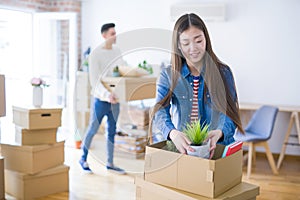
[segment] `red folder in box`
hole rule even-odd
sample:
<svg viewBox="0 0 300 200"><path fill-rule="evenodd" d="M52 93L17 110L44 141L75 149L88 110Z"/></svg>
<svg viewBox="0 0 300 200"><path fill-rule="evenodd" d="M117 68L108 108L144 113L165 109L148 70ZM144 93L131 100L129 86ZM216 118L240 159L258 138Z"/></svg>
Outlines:
<svg viewBox="0 0 300 200"><path fill-rule="evenodd" d="M226 146L223 153L222 157L225 157L230 155L238 151L242 148L243 142L239 141L232 143Z"/></svg>

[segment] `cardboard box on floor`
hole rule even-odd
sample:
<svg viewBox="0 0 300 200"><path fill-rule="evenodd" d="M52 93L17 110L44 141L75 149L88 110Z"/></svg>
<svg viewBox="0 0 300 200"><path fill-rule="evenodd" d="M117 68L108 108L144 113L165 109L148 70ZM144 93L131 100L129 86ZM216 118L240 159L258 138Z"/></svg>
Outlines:
<svg viewBox="0 0 300 200"><path fill-rule="evenodd" d="M222 194L215 198L211 198L198 195L180 190L168 187L161 186L161 185L148 182L140 178L135 178L136 190L136 200L167 200L165 199L172 200L213 200L255 200L257 195L259 194L259 188L258 186L243 182L240 183L231 189Z"/></svg>
<svg viewBox="0 0 300 200"><path fill-rule="evenodd" d="M24 146L5 144L1 144L1 152L3 157L5 157L5 169L13 170L19 172L30 174L34 174L53 167L64 164L64 142L59 142L54 144L49 144L29 146Z"/></svg>
<svg viewBox="0 0 300 200"><path fill-rule="evenodd" d="M6 101L5 96L6 98L5 93L5 77L4 75L0 75L0 117L2 117L6 115Z"/></svg>
<svg viewBox="0 0 300 200"><path fill-rule="evenodd" d="M21 128L30 129L45 129L56 128L60 126L61 126L61 117L62 109L60 108L29 108L13 106L13 122L17 125L23 127Z"/></svg>
<svg viewBox="0 0 300 200"><path fill-rule="evenodd" d="M0 157L0 200L4 200L5 198L5 194L4 179L4 158L2 157Z"/></svg>
<svg viewBox="0 0 300 200"><path fill-rule="evenodd" d="M241 150L230 156L224 158L220 158L224 149L224 145L217 145L214 156L212 160L200 158L183 154L173 152L161 149L166 146L166 141L147 146L146 145L145 168L144 176L145 180L151 182L185 191L204 196L212 198L216 197L240 183L242 178L242 163L243 155Z"/></svg>
<svg viewBox="0 0 300 200"><path fill-rule="evenodd" d="M6 192L11 195L19 199L24 199L29 200L48 195L56 193L61 192L69 191L69 167L65 165L61 165L56 167L55 167L36 174L34 175L30 175L9 170L5 170L5 184Z"/></svg>
<svg viewBox="0 0 300 200"><path fill-rule="evenodd" d="M22 127L16 126L15 129L16 130L15 135L15 142L21 145L33 145L48 144L52 144L56 143L56 138L57 128L51 129L33 129L35 130L23 129Z"/></svg>

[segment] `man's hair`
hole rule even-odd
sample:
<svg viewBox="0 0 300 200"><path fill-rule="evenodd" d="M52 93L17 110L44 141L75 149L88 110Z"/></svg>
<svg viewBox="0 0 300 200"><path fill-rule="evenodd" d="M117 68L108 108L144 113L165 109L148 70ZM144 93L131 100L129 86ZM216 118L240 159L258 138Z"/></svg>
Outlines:
<svg viewBox="0 0 300 200"><path fill-rule="evenodd" d="M101 34L105 32L110 28L114 28L115 26L115 24L113 23L109 23L102 25L101 30Z"/></svg>

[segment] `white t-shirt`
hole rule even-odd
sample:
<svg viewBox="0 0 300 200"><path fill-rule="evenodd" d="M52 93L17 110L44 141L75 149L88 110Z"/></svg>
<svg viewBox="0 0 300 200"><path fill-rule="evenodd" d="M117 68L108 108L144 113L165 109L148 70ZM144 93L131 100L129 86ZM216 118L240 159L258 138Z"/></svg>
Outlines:
<svg viewBox="0 0 300 200"><path fill-rule="evenodd" d="M93 50L89 56L89 78L91 86L91 95L101 100L101 101L105 101L109 102L109 97L110 93L104 86L101 81L102 77L107 76L111 76L114 67L118 65L125 65L125 61L122 58L121 52L118 48L113 45L112 49L104 49L102 45L100 45Z"/></svg>

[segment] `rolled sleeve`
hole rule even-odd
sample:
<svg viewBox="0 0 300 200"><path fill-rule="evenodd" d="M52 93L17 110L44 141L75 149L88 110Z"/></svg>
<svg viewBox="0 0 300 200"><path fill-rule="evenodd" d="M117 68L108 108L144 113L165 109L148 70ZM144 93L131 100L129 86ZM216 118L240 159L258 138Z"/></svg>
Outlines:
<svg viewBox="0 0 300 200"><path fill-rule="evenodd" d="M223 134L223 140L219 141L220 144L224 144L225 145L232 143L234 140L233 136L235 132L236 126L232 120L227 116L221 112L219 122L217 129L221 130Z"/></svg>

